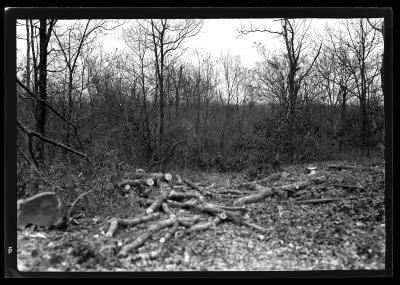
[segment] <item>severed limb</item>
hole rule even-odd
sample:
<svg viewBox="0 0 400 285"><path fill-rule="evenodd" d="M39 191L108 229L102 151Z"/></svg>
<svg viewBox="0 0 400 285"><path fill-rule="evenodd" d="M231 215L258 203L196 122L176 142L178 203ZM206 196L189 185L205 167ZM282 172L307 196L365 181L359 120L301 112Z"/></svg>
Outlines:
<svg viewBox="0 0 400 285"><path fill-rule="evenodd" d="M239 205L242 204L247 204L256 202L264 199L269 196L272 196L278 193L279 193L276 189L276 188L265 187L254 183L255 184L250 184L250 188L251 186L253 190L259 191L257 193L242 197L237 199L234 203Z"/></svg>
<svg viewBox="0 0 400 285"><path fill-rule="evenodd" d="M165 234L165 236L160 239L160 244L159 248L150 252L142 254L139 256L143 259L155 259L160 256L163 252L165 248L165 245L178 230L179 228L179 223L176 221L172 226L170 230Z"/></svg>
<svg viewBox="0 0 400 285"><path fill-rule="evenodd" d="M124 246L119 253L119 256L126 256L129 252L134 250L143 245L148 238L149 238L155 233L163 229L172 225L176 222L176 218L171 218L164 220L160 221L155 224L151 225L147 230L136 238L133 242L129 244Z"/></svg>
<svg viewBox="0 0 400 285"><path fill-rule="evenodd" d="M125 256L130 252L134 250L143 245L146 241L146 240L159 231L167 227L174 225L176 222L181 223L186 223L197 220L199 217L197 216L193 216L195 217L187 217L189 218L183 217L177 218L175 217L160 221L156 223L151 225L145 232L140 235L131 243L122 247L118 255L121 256Z"/></svg>
<svg viewBox="0 0 400 285"><path fill-rule="evenodd" d="M164 213L168 215L169 217L173 217L174 215L170 209L169 208L167 203L165 202L163 202L161 206L162 209Z"/></svg>
<svg viewBox="0 0 400 285"><path fill-rule="evenodd" d="M245 221L243 221L242 224L246 226L250 227L262 233L266 233L267 232L267 228L266 230L265 228L251 222Z"/></svg>
<svg viewBox="0 0 400 285"><path fill-rule="evenodd" d="M228 219L233 221L236 222L241 219L241 214L236 212L237 211L230 210L226 210L218 206L213 204L207 203L204 205L198 205L194 203L190 202L182 203L170 200L166 200L170 206L184 208L196 211L196 212L200 212L213 215L216 216L223 214L222 217L224 220L223 215L225 215L226 215Z"/></svg>
<svg viewBox="0 0 400 285"><path fill-rule="evenodd" d="M145 210L146 214L150 214L156 211L162 204L166 199L171 191L171 188L165 189L168 185L165 183L164 183L160 185L160 195L156 197L155 201Z"/></svg>
<svg viewBox="0 0 400 285"><path fill-rule="evenodd" d="M249 192L245 191L230 189L226 189L228 190L224 190L218 191L219 196L220 195L228 194L237 195L243 195L250 194Z"/></svg>
<svg viewBox="0 0 400 285"><path fill-rule="evenodd" d="M193 225L187 229L186 228L185 233L189 233L197 231L206 230L210 228L214 227L220 223L222 219L221 218L220 216L216 216L216 217L206 222L201 222Z"/></svg>
<svg viewBox="0 0 400 285"><path fill-rule="evenodd" d="M169 199L176 200L188 198L196 198L200 200L200 201L204 201L204 197L198 193L196 192L189 192L179 193L173 190L169 193L168 198Z"/></svg>
<svg viewBox="0 0 400 285"><path fill-rule="evenodd" d="M319 184L327 181L327 176L319 176L321 177L316 177L308 179L304 181L277 187L267 187L254 183L249 183L248 187L254 190L258 193L239 198L235 202L235 204L245 204L257 202L262 200L267 197L272 196L277 194L282 196L284 193L283 191L295 192L297 190L302 189L314 184Z"/></svg>
<svg viewBox="0 0 400 285"><path fill-rule="evenodd" d="M128 226L132 226L143 223L153 220L157 219L160 217L160 213L154 213L149 215L131 219L119 219L115 218L111 220L110 226L106 234L107 237L112 237L115 233L119 226L124 226L124 227Z"/></svg>
<svg viewBox="0 0 400 285"><path fill-rule="evenodd" d="M182 180L185 184L194 189L195 189L201 193L202 195L207 196L212 196L212 193L210 191L206 190L199 186L198 186L189 180L184 178L182 178Z"/></svg>

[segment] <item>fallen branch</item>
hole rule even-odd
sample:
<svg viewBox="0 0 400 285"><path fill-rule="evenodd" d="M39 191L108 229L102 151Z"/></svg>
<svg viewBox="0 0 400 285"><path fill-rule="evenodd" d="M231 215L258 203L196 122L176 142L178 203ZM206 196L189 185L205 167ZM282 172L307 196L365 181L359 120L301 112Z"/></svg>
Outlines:
<svg viewBox="0 0 400 285"><path fill-rule="evenodd" d="M215 217L215 218L209 221L205 222L201 222L194 225L193 225L186 230L185 229L185 233L191 233L197 231L206 230L210 228L215 227L221 222L221 218L218 216Z"/></svg>
<svg viewBox="0 0 400 285"><path fill-rule="evenodd" d="M127 227L128 226L132 226L143 223L153 220L157 219L160 217L160 213L154 213L149 215L131 219L119 219L115 218L111 220L110 226L106 234L107 237L112 237L115 233L119 226Z"/></svg>
<svg viewBox="0 0 400 285"><path fill-rule="evenodd" d="M240 195L251 194L248 192L243 191L239 190L230 189L226 190L222 190L217 192L217 194L221 195L228 194L236 195Z"/></svg>
<svg viewBox="0 0 400 285"><path fill-rule="evenodd" d="M168 215L169 217L173 217L174 215L169 208L167 203L165 202L163 202L161 206L164 213Z"/></svg>
<svg viewBox="0 0 400 285"><path fill-rule="evenodd" d="M139 256L143 259L154 259L158 257L163 253L165 246L165 245L177 231L179 228L179 224L180 223L176 222L174 224L164 237L160 239L160 247L156 250L154 250L148 253L144 253Z"/></svg>
<svg viewBox="0 0 400 285"><path fill-rule="evenodd" d="M236 212L238 210L232 211L234 210L227 210L222 208L217 205L212 204L208 203L204 205L198 205L194 203L190 202L182 203L170 200L167 200L168 204L174 207L177 207L189 209L194 211L199 212L215 215L220 215L218 214L224 213L229 219L233 221L237 221L241 216L241 214ZM236 208L240 210L241 212L242 208Z"/></svg>
<svg viewBox="0 0 400 285"><path fill-rule="evenodd" d="M266 230L265 228L253 223L247 221L243 221L242 224L246 226L250 227L262 233L266 233L267 232L267 228Z"/></svg>
<svg viewBox="0 0 400 285"><path fill-rule="evenodd" d="M384 170L373 167L365 167L357 166L339 165L331 165L327 167L329 168L327 169L340 170L338 171L345 170L360 170L371 171L379 173L384 173Z"/></svg>
<svg viewBox="0 0 400 285"><path fill-rule="evenodd" d="M190 187L199 191L202 195L207 196L205 195L212 196L212 193L211 192L204 189L198 186L189 180L184 178L182 178L182 181Z"/></svg>
<svg viewBox="0 0 400 285"><path fill-rule="evenodd" d="M316 184L320 184L325 182L328 180L327 176L323 175L325 176L321 176L308 179L304 181L298 182L292 184L276 187L282 190L288 191L292 191L293 192L297 190L303 189L311 185Z"/></svg>
<svg viewBox="0 0 400 285"><path fill-rule="evenodd" d="M71 205L69 209L67 214L66 221L69 222L70 220L71 215L74 208L77 202L82 198L88 194L94 191L94 189L92 189L90 190L85 192L79 195L74 201Z"/></svg>
<svg viewBox="0 0 400 285"><path fill-rule="evenodd" d="M138 236L133 242L123 247L122 248L119 253L118 256L125 256L130 252L136 249L144 244L146 240L159 231L165 228L174 225L176 222L180 223L184 223L192 221L195 219L198 219L198 217L192 217L188 218L184 217L179 217L181 218L171 218L157 222L157 223L150 226L147 231Z"/></svg>
<svg viewBox="0 0 400 285"><path fill-rule="evenodd" d="M239 198L235 202L235 204L245 204L257 202L266 198L267 197L275 195L279 195L283 196L285 191L294 192L300 189L305 188L313 184L319 184L327 181L327 176L321 176L319 177L311 178L304 181L298 182L292 184L276 187L271 187L273 188L263 186L256 183L249 183L247 186L248 188L258 192L258 193Z"/></svg>
<svg viewBox="0 0 400 285"><path fill-rule="evenodd" d="M172 225L176 222L176 218L171 218L164 220L160 221L157 223L150 226L147 231L138 236L133 242L123 247L122 248L118 255L121 256L126 256L129 252L134 250L143 245L147 239L151 237L152 235L161 230Z"/></svg>
<svg viewBox="0 0 400 285"><path fill-rule="evenodd" d="M42 102L44 104L60 118L66 123L74 128L74 132L77 140L78 141L80 146L82 147L82 144L78 136L77 131L77 126L73 123L69 121L62 115L50 105L47 101L43 99L38 97L17 78L16 81L26 92L38 101Z"/></svg>
<svg viewBox="0 0 400 285"><path fill-rule="evenodd" d="M63 144L45 137L38 133L27 129L17 120L17 126L30 137L34 136L39 138L44 141L52 144L62 148L77 155L82 157L88 161L90 162L90 160L87 155L72 148Z"/></svg>
<svg viewBox="0 0 400 285"><path fill-rule="evenodd" d="M321 199L303 200L296 201L293 203L298 204L318 204L331 202L335 202L341 200L340 198L324 198L326 199Z"/></svg>
<svg viewBox="0 0 400 285"><path fill-rule="evenodd" d="M363 186L358 185L354 185L338 184L332 184L332 186L346 189L347 190L362 190L364 189Z"/></svg>
<svg viewBox="0 0 400 285"><path fill-rule="evenodd" d="M177 199L194 198L196 198L200 200L200 201L204 201L204 197L199 194L200 193L195 192L191 192L179 193L174 190L173 190L169 193L168 198L169 199L175 200Z"/></svg>
<svg viewBox="0 0 400 285"><path fill-rule="evenodd" d="M161 182L163 184L160 184L160 195L156 197L156 198L152 205L145 210L146 214L150 214L156 211L162 204L166 199L171 191L171 188L168 188L168 190L162 189L165 188L167 187L165 186L169 186L165 183Z"/></svg>
<svg viewBox="0 0 400 285"><path fill-rule="evenodd" d="M277 189L268 187L265 187L255 183L252 183L247 186L250 187L255 191L258 191L258 193L249 195L238 199L233 203L236 204L244 204L253 203L264 199L269 196L272 196L276 194L281 194Z"/></svg>

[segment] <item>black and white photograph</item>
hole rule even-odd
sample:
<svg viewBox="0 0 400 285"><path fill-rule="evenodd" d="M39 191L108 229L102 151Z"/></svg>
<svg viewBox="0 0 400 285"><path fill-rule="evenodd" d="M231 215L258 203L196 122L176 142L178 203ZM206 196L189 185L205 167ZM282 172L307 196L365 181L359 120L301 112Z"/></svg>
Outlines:
<svg viewBox="0 0 400 285"><path fill-rule="evenodd" d="M388 154L386 98L391 95L392 88L385 86L389 61L385 59L387 22L385 16L350 16L341 17L277 16L255 17L250 13L241 17L200 17L165 16L127 18L59 17L21 17L16 19L16 79L10 83L15 90L16 114L15 132L16 186L8 195L16 196L16 247L9 247L16 255L18 272L119 272L322 271L384 271L388 269L386 173Z"/></svg>

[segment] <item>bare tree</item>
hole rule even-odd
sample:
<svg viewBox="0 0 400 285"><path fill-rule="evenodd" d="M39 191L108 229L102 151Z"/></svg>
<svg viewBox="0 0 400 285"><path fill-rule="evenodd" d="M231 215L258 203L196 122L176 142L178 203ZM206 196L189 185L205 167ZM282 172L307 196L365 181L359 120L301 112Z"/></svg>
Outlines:
<svg viewBox="0 0 400 285"><path fill-rule="evenodd" d="M243 96L240 91L244 84L246 78L246 74L244 68L241 63L239 56L233 56L230 52L221 54L220 60L222 65L222 80L224 95L225 106L226 108L224 121L222 127L220 141L220 146L223 151L225 147L225 141L231 127L231 121L233 113L233 108L232 107L236 106L236 110L238 114L239 102Z"/></svg>
<svg viewBox="0 0 400 285"><path fill-rule="evenodd" d="M289 156L293 158L294 152L294 127L296 112L298 101L298 94L304 80L309 74L315 62L319 55L321 49L321 45L315 45L314 47L310 47L308 42L310 33L309 24L304 20L293 20L285 18L280 20L281 30L276 32L266 28L257 28L252 26L248 27L242 27L239 31L240 34L246 34L254 32L265 32L279 35L283 40L286 51L284 52L283 56L287 70L287 75L280 74L280 76L285 77L285 81L287 84L287 89L283 91L288 93L287 125L288 145L289 143L288 152ZM309 60L311 54L313 54Z"/></svg>
<svg viewBox="0 0 400 285"><path fill-rule="evenodd" d="M147 47L150 48L154 55L154 61L157 80L157 84L159 99L159 120L158 143L158 148L162 153L163 149L164 129L164 124L165 90L164 86L165 76L165 70L172 58L181 55L183 50L182 47L183 42L188 38L196 35L200 30L202 26L202 21L194 19L172 20L166 19L154 20L147 20L139 21L139 25L143 28L150 39L147 43ZM176 53L181 50L181 53Z"/></svg>
<svg viewBox="0 0 400 285"><path fill-rule="evenodd" d="M79 20L71 23L67 23L67 27L63 30L61 27L56 27L53 32L60 52L64 60L65 68L67 71L67 102L66 115L69 121L76 123L78 119L78 115L74 105L74 98L73 94L75 90L79 89L78 82L79 75L77 71L80 66L82 70L79 78L83 79L85 70L84 60L83 60L82 55L85 49L99 37L104 31L114 29L120 25L107 20L87 20L85 23ZM65 134L64 141L68 146L71 142L71 129L69 123L65 127ZM75 127L74 134L76 139L80 146L83 147ZM62 26L64 27L66 23Z"/></svg>
<svg viewBox="0 0 400 285"><path fill-rule="evenodd" d="M44 136L46 133L46 115L47 115L45 103L47 99L47 67L48 45L56 20L52 20L40 19L39 35L40 47L39 58L38 71L39 75L38 86L38 97L44 101L44 102L41 101L37 102L35 113L36 117L36 132ZM38 140L35 146L35 159L39 162L43 162L45 157L44 149L44 145L42 141Z"/></svg>
<svg viewBox="0 0 400 285"><path fill-rule="evenodd" d="M365 19L358 19L356 20L347 20L342 23L345 32L339 32L331 33L332 44L342 45L346 48L345 52L337 54L343 66L350 75L355 87L355 91L348 90L359 99L361 118L361 155L369 154L369 147L367 144L367 139L369 132L370 119L368 109L368 88L372 81L376 78L381 69L376 68L377 57L379 53L380 43L377 30L372 27Z"/></svg>

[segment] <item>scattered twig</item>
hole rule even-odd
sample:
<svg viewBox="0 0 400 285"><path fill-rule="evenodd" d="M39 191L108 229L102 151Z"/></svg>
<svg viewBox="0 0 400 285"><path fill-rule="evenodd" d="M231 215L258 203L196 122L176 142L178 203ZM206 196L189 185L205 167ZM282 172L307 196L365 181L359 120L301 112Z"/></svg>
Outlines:
<svg viewBox="0 0 400 285"><path fill-rule="evenodd" d="M67 222L69 221L73 210L76 204L80 199L93 191L95 190L93 189L90 190L85 192L79 195L74 201L71 205L68 211L67 216Z"/></svg>

